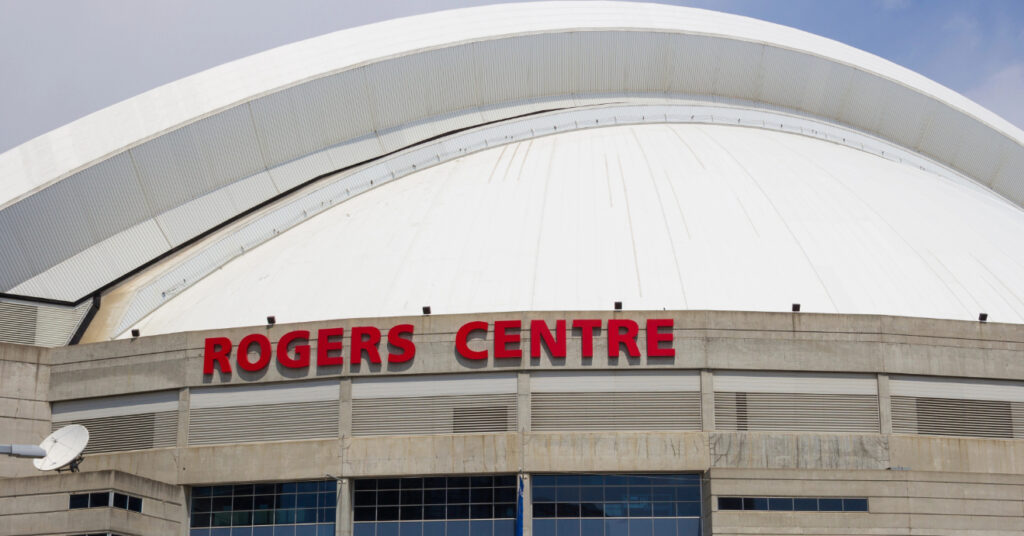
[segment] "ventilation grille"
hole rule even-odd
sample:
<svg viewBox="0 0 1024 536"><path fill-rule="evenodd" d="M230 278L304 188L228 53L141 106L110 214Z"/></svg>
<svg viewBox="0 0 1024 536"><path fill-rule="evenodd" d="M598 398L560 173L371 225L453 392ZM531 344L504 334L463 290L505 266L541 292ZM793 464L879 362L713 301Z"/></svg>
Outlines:
<svg viewBox="0 0 1024 536"><path fill-rule="evenodd" d="M188 440L189 445L201 445L244 442L337 438L339 434L339 402L335 400L259 405L216 407L192 409L190 413Z"/></svg>
<svg viewBox="0 0 1024 536"><path fill-rule="evenodd" d="M178 411L153 412L125 415L71 420L53 421L52 426L53 431L71 424L80 424L88 429L90 437L84 454L147 449L176 446Z"/></svg>
<svg viewBox="0 0 1024 536"><path fill-rule="evenodd" d="M512 393L497 394L459 395L358 399L352 401L352 428L354 436L431 434L442 433L475 433L515 431L517 422L516 407L516 395Z"/></svg>
<svg viewBox="0 0 1024 536"><path fill-rule="evenodd" d="M1004 438L1024 438L1024 403L1003 401L900 396L892 396L893 431L897 433Z"/></svg>
<svg viewBox="0 0 1024 536"><path fill-rule="evenodd" d="M24 303L4 300L0 300L0 343L6 343L50 347L64 346L69 343L92 304L92 300L87 300L75 307L45 304Z"/></svg>
<svg viewBox="0 0 1024 536"><path fill-rule="evenodd" d="M701 430L700 394L696 392L604 392L582 393L534 392L531 396L531 427L536 431L634 430Z"/></svg>
<svg viewBox="0 0 1024 536"><path fill-rule="evenodd" d="M879 433L880 429L879 420L878 400L876 395L843 394L715 392L715 410L716 428L720 430L859 432Z"/></svg>

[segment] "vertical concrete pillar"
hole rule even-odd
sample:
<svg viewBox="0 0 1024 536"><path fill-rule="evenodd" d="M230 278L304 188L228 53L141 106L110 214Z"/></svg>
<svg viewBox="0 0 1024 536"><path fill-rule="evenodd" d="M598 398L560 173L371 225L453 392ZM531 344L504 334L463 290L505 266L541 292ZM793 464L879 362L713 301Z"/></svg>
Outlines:
<svg viewBox="0 0 1024 536"><path fill-rule="evenodd" d="M890 391L889 378L888 374L878 374L877 377L878 384L877 386L878 394L880 429L881 434L892 434L892 415Z"/></svg>
<svg viewBox="0 0 1024 536"><path fill-rule="evenodd" d="M339 403L339 437L343 440L351 437L352 423L352 413L351 409L352 403L352 382L351 378L342 378L340 382Z"/></svg>
<svg viewBox="0 0 1024 536"><path fill-rule="evenodd" d="M336 536L351 536L353 532L352 493L352 481L348 478L341 478L337 480L337 494L338 500L336 518Z"/></svg>
<svg viewBox="0 0 1024 536"><path fill-rule="evenodd" d="M177 441L176 446L179 448L184 448L188 446L188 436L190 405L190 393L189 388L183 388L179 390L178 412L177 433Z"/></svg>
<svg viewBox="0 0 1024 536"><path fill-rule="evenodd" d="M711 431L715 430L715 409L713 383L713 373L709 370L702 370L700 373L700 386L701 408L702 431Z"/></svg>
<svg viewBox="0 0 1024 536"><path fill-rule="evenodd" d="M519 473L525 472L525 447L526 437L531 429L531 424L530 375L528 372L519 372L517 376L517 428L519 443Z"/></svg>
<svg viewBox="0 0 1024 536"><path fill-rule="evenodd" d="M523 495L522 499L523 503L523 516L522 520L523 526L523 536L532 536L532 492L531 479L529 474L522 473L521 476L523 483Z"/></svg>

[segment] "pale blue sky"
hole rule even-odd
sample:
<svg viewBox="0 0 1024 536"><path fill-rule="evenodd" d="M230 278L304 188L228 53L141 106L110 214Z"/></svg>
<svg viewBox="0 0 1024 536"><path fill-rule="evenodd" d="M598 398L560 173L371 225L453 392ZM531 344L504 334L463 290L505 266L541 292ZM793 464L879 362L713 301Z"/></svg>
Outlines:
<svg viewBox="0 0 1024 536"><path fill-rule="evenodd" d="M118 0L0 0L0 152L77 118L144 91L219 64L280 45L353 26L406 15L494 2L361 0L186 0L164 1ZM975 100L1024 128L1024 0L696 0L667 2L741 14L806 30L866 50L919 72Z"/></svg>

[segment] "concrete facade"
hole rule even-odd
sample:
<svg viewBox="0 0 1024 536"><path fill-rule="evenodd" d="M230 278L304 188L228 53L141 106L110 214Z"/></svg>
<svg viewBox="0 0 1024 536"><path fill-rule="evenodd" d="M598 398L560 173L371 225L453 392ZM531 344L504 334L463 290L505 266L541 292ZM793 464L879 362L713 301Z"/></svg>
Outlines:
<svg viewBox="0 0 1024 536"><path fill-rule="evenodd" d="M12 408L1 420L3 436L24 443L38 442L50 429L50 405L98 397L170 390L178 392L177 436L173 447L87 454L80 475L40 475L27 460L3 460L0 491L0 534L69 534L81 525L130 534L187 534L186 493L190 485L341 478L338 534L351 530L349 479L363 477L514 473L696 472L705 474L705 524L709 534L1014 534L1024 530L1024 441L1019 439L893 434L889 378L915 376L1024 381L1024 326L872 316L677 311L637 313L583 312L434 316L349 320L176 334L45 350L7 345L2 347L3 403ZM600 371L699 370L701 425L693 430L531 431L531 382L536 373L555 370ZM736 370L865 375L877 379L878 429L871 432L728 430L715 427L715 376ZM368 377L413 377L432 374L478 377L515 371L516 424L508 432L353 435L353 383ZM313 379L338 381L338 436L284 441L251 441L209 445L189 445L190 398L205 387L298 384ZM468 321L536 320L587 318L673 319L675 358L607 358L605 334L595 338L593 359L580 358L580 333L570 332L566 358L465 360L454 351L455 331ZM406 363L299 369L282 368L276 361L258 373L203 374L203 347L206 337L227 337L236 342L248 333L265 333L274 341L292 330L363 326L388 327L406 323L414 325L417 357ZM718 496L765 497L769 496L867 496L869 513L717 511ZM142 517L130 512L66 511L68 492L100 487L137 492L158 503ZM473 349L491 348L494 333L468 342ZM523 329L521 347L529 350L528 330Z"/></svg>

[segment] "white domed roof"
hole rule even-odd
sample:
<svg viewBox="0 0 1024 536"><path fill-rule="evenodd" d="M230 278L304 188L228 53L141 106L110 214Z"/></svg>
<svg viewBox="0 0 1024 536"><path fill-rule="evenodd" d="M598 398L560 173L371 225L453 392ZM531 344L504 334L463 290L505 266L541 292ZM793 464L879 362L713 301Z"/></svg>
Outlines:
<svg viewBox="0 0 1024 536"><path fill-rule="evenodd" d="M786 311L795 301L811 312L885 314L973 320L983 310L1000 322L1024 322L1024 211L970 180L943 176L846 146L796 134L747 127L688 124L658 124L599 128L540 137L479 152L415 173L345 201L240 256L170 300L136 325L146 334L257 324L269 313L286 322L339 318L419 314L421 306L431 305L434 313L609 309L614 301L623 301L626 309L689 309Z"/></svg>

